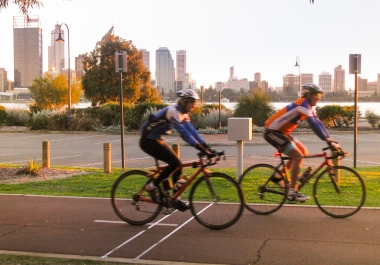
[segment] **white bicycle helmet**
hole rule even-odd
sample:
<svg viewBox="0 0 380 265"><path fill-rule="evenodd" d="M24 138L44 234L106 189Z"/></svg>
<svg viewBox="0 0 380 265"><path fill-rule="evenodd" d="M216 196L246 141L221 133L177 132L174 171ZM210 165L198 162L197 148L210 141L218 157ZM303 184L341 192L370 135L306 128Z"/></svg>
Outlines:
<svg viewBox="0 0 380 265"><path fill-rule="evenodd" d="M315 94L319 94L319 93L323 94L323 91L321 87L315 84L311 83L307 83L307 84L302 85L301 93L301 97L304 98L305 98L307 93Z"/></svg>
<svg viewBox="0 0 380 265"><path fill-rule="evenodd" d="M177 92L177 96L181 99L189 100L190 99L195 100L199 100L200 98L198 94L198 93L191 89L184 89Z"/></svg>

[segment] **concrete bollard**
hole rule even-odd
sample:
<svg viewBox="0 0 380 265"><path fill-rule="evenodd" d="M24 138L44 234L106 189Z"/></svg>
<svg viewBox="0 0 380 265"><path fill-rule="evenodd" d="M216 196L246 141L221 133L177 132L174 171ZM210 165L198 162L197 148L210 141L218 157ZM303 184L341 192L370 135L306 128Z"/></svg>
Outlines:
<svg viewBox="0 0 380 265"><path fill-rule="evenodd" d="M231 140L236 140L237 144L237 179L238 181L243 172L243 168L244 146L244 140L251 140L252 138L252 118L229 118L228 121L228 139Z"/></svg>
<svg viewBox="0 0 380 265"><path fill-rule="evenodd" d="M111 147L111 143L104 143L103 145L104 163L104 173L112 173L112 161L111 150L112 152Z"/></svg>
<svg viewBox="0 0 380 265"><path fill-rule="evenodd" d="M48 141L43 141L42 146L42 158L43 162L42 166L48 168L50 168L50 142Z"/></svg>
<svg viewBox="0 0 380 265"><path fill-rule="evenodd" d="M173 144L172 147L173 150L176 154L179 159L180 159L180 145L178 144Z"/></svg>

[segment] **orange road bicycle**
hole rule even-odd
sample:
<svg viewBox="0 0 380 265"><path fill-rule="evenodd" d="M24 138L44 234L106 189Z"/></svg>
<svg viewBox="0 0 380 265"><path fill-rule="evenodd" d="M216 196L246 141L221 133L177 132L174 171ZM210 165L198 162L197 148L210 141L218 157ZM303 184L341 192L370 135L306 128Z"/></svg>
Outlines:
<svg viewBox="0 0 380 265"><path fill-rule="evenodd" d="M313 183L313 197L317 205L322 212L332 217L339 218L344 218L352 215L359 211L365 201L366 195L366 191L364 182L361 176L354 170L345 166L333 165L332 159L342 158L348 155L340 149L335 149L330 146L322 149L323 153L305 156L306 159L322 157L325 160L315 169L310 171L306 178L302 179L298 186L298 190L300 190L309 183ZM251 212L264 215L273 213L280 209L287 200L288 185L290 178L288 170L285 170L285 162L290 158L281 153L277 152L281 159L280 163L276 167L269 164L260 164L254 165L245 170L240 178L239 183L245 196L245 207ZM271 180L273 176L281 179L283 181L276 183ZM331 150L331 156L328 155L327 150Z"/></svg>
<svg viewBox="0 0 380 265"><path fill-rule="evenodd" d="M128 223L134 225L143 225L155 219L160 213L165 214L171 214L175 209L175 200L190 187L189 200L191 211L195 219L205 227L218 230L226 228L237 222L243 212L244 206L244 199L243 194L237 182L231 176L218 172L210 172L207 167L215 164L224 156L224 152L218 152L212 150L211 154L198 153L199 160L181 163L183 168L190 167L197 169L174 195L171 196L172 191L171 186L166 184L169 179L162 181L159 187L161 202L157 203L152 200L149 194L144 188L147 183L153 181L166 166L160 166L156 159L156 167L148 173L148 172L140 170L134 170L128 171L119 176L113 185L111 195L113 208L119 218Z"/></svg>

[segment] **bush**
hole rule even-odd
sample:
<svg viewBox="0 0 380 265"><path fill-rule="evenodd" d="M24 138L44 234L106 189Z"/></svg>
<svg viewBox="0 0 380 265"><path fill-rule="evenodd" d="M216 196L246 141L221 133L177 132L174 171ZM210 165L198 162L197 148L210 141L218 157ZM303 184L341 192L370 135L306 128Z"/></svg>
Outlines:
<svg viewBox="0 0 380 265"><path fill-rule="evenodd" d="M368 110L366 113L365 117L368 123L374 128L376 128L376 125L379 125L380 117L380 115L375 114L372 110Z"/></svg>
<svg viewBox="0 0 380 265"><path fill-rule="evenodd" d="M28 126L30 118L28 110L18 109L8 109L10 110L6 110L6 114L5 125L10 126Z"/></svg>
<svg viewBox="0 0 380 265"><path fill-rule="evenodd" d="M6 119L7 114L5 110L5 107L1 106L0 107L0 126L4 124Z"/></svg>
<svg viewBox="0 0 380 265"><path fill-rule="evenodd" d="M65 111L57 111L55 112L54 112L49 116L48 121L47 129L55 131L59 131L66 130L67 128L67 121L68 123L67 112Z"/></svg>
<svg viewBox="0 0 380 265"><path fill-rule="evenodd" d="M49 110L41 110L43 111L33 112L31 115L31 117L29 123L30 129L33 130L47 129L49 116L50 116L52 112Z"/></svg>

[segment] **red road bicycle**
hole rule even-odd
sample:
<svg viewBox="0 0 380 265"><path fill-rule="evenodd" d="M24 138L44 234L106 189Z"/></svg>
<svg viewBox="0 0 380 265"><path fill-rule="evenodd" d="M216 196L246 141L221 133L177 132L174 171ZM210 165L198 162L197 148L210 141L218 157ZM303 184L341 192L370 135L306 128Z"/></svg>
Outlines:
<svg viewBox="0 0 380 265"><path fill-rule="evenodd" d="M324 160L316 169L312 170L308 176L298 186L298 190L300 190L309 183L313 183L313 193L314 201L322 212L332 217L339 218L344 218L352 215L359 211L365 201L366 195L366 191L364 182L361 176L354 170L348 167L338 165L334 166L332 162L333 159L345 157L348 154L339 149L335 149L330 146L322 149L323 153L305 156L306 159L322 157ZM245 207L252 212L258 214L270 214L280 209L287 200L287 195L288 185L290 178L289 173L284 166L286 161L290 158L281 153L277 153L281 159L280 163L276 167L269 164L260 164L254 165L245 170L240 178L239 183L245 196ZM274 176L282 179L285 185L280 185L275 183L270 179ZM328 155L327 150L331 150L331 155ZM313 177L316 177L314 182Z"/></svg>
<svg viewBox="0 0 380 265"><path fill-rule="evenodd" d="M113 208L117 215L124 221L133 225L143 225L155 219L160 213L165 214L169 214L175 210L175 200L186 190L191 187L189 194L189 201L192 214L197 221L204 226L213 229L224 229L236 223L242 214L244 207L244 198L241 190L237 182L231 176L218 172L210 172L207 167L215 164L224 156L224 152L217 152L213 149L211 154L198 153L198 161L186 162L182 163L183 168L189 167L198 168L192 175L172 197L170 193L172 190L167 188L163 180L159 188L161 200L159 204L152 200L149 194L144 188L147 183L153 181L166 166L160 166L156 159L156 167L149 172L138 170L134 170L128 171L119 176L113 185L111 195Z"/></svg>

